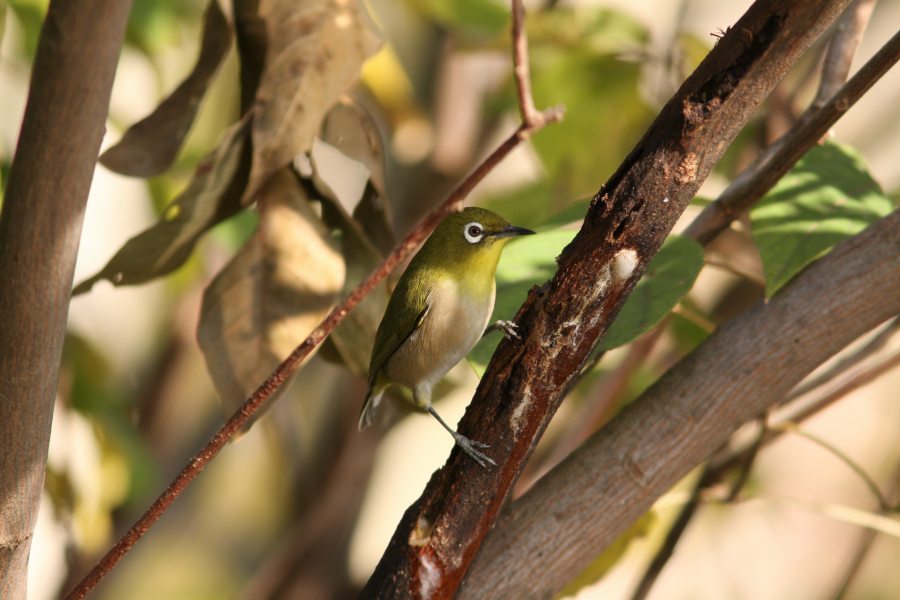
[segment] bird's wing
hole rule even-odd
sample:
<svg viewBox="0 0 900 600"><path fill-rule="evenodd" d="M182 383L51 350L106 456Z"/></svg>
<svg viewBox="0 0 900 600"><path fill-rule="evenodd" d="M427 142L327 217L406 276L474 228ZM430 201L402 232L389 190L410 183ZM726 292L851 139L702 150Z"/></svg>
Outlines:
<svg viewBox="0 0 900 600"><path fill-rule="evenodd" d="M373 387L378 374L381 369L396 351L421 325L429 310L430 306L423 302L421 306L410 307L397 303L390 303L377 333L369 370L369 386ZM410 315L404 318L400 315Z"/></svg>

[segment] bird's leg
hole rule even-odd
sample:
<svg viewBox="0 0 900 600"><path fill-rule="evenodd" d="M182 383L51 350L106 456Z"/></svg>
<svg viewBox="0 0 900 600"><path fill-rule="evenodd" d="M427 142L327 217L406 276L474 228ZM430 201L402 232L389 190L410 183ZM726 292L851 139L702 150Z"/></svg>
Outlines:
<svg viewBox="0 0 900 600"><path fill-rule="evenodd" d="M511 340L515 339L522 340L517 330L518 328L517 324L513 321L505 320L498 320L486 328L484 335L496 330L502 331L506 338Z"/></svg>
<svg viewBox="0 0 900 600"><path fill-rule="evenodd" d="M486 468L488 464L496 466L496 462L478 449L483 448L488 448L488 445L465 437L454 430L442 419L432 406L428 405L426 410L430 414L452 435L456 443L460 448L480 465Z"/></svg>

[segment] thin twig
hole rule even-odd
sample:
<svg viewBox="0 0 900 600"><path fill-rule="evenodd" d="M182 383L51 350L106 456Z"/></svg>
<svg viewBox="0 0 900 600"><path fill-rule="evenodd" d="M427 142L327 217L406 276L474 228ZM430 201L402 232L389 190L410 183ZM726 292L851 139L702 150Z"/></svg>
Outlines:
<svg viewBox="0 0 900 600"><path fill-rule="evenodd" d="M719 483L725 472L713 469L708 463L691 491L690 495L668 532L663 544L657 551L641 578L632 596L632 600L642 600L646 598L674 551L677 545L702 503L705 490ZM766 416L760 419L760 431L751 448L753 452L745 456L744 462L739 465L740 469L738 476L726 496L726 502L733 502L748 479L757 452L761 446L766 428Z"/></svg>
<svg viewBox="0 0 900 600"><path fill-rule="evenodd" d="M867 384L900 365L900 350L886 356L864 369L848 377L834 386L832 390L827 390L804 406L785 415L780 416L772 427L766 431L762 444L767 445L779 438L784 432L781 428L782 424L788 422L799 424L817 414L848 394ZM745 455L751 449L743 449L730 455L712 460L713 467L720 472L728 471L745 459Z"/></svg>
<svg viewBox="0 0 900 600"><path fill-rule="evenodd" d="M817 94L811 106L816 109L823 107L838 91L847 79L852 61L863 34L874 8L875 0L856 0L837 21L835 31L830 40L824 58L820 83Z"/></svg>
<svg viewBox="0 0 900 600"><path fill-rule="evenodd" d="M900 317L892 321L861 348L849 355L840 359L826 371L809 379L796 387L785 399L782 404L787 404L817 388L819 388L845 373L850 369L882 350L894 335L900 331Z"/></svg>
<svg viewBox="0 0 900 600"><path fill-rule="evenodd" d="M880 511L886 512L890 510L889 502L882 493L874 479L854 460L844 452L823 438L816 435L800 429L798 424L791 422L781 422L776 428L799 436L815 444L830 453L852 470L860 479L876 500Z"/></svg>
<svg viewBox="0 0 900 600"><path fill-rule="evenodd" d="M816 144L835 122L882 76L900 59L900 32L898 32L820 109L810 108L787 134L768 147L753 164L737 176L715 202L707 206L683 233L703 243L712 240L735 219L772 188L777 181L812 147Z"/></svg>
<svg viewBox="0 0 900 600"><path fill-rule="evenodd" d="M194 455L183 469L131 528L113 546L90 572L65 596L66 600L81 599L99 583L102 579L164 513L174 501L255 413L294 373L304 360L371 291L418 247L445 216L459 209L467 196L518 144L546 125L562 119L563 109L559 105L539 113L528 96L528 102L520 107L524 122L461 182L442 203L432 210L391 252L378 267L331 311L315 330L311 332L253 393L204 446ZM513 16L513 49L517 89L530 92L528 61L521 53L527 51L527 44L521 40L525 35L522 23L523 11L520 0L513 0L514 11Z"/></svg>
<svg viewBox="0 0 900 600"><path fill-rule="evenodd" d="M879 532L872 529L865 529L862 533L856 549L841 578L837 591L831 597L837 600L845 598L850 587L874 542ZM890 503L898 510L897 502L900 501L900 467L895 472L893 480L889 485L886 495Z"/></svg>

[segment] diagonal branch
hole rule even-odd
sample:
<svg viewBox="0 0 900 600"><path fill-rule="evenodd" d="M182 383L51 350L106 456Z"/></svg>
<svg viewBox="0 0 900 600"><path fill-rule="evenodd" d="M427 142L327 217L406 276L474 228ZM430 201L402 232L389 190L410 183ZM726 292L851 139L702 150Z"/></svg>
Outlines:
<svg viewBox="0 0 900 600"><path fill-rule="evenodd" d="M518 144L543 127L563 118L563 109L559 106L538 113L529 95L520 111L528 118L433 210L398 244L378 267L330 312L319 325L271 374L197 453L131 528L111 547L98 563L66 596L66 600L81 599L100 582L105 576L163 514L175 500L246 423L296 371L305 359L372 290L416 249L446 215L460 209L465 198ZM528 48L520 38L525 37L521 24L513 29L516 37L513 41L515 72L518 89L529 91L527 60L520 54ZM514 21L522 18L521 6L514 14Z"/></svg>
<svg viewBox="0 0 900 600"><path fill-rule="evenodd" d="M709 242L774 186L777 181L811 148L821 139L840 117L868 91L872 85L900 59L900 32L897 32L821 109L812 105L791 130L768 147L753 164L735 178L713 204L707 205L683 233L703 243Z"/></svg>
<svg viewBox="0 0 900 600"><path fill-rule="evenodd" d="M392 598L414 597L447 598L454 595L534 447L600 336L606 331L643 271L717 160L780 79L818 35L837 18L850 0L797 0L789 5L773 0L758 0L725 36L667 104L638 145L593 200L581 231L558 259L559 270L551 281L532 290L516 318L524 339L515 343L502 341L458 429L465 436L491 443L490 455L499 465L494 469L481 469L454 449L447 464L433 476L422 496L407 510L379 564L363 592L367 597ZM484 580L472 590L488 590ZM491 581L492 594L504 598ZM504 597L519 597L513 590Z"/></svg>
<svg viewBox="0 0 900 600"><path fill-rule="evenodd" d="M533 597L548 597L578 573L666 491L724 443L735 429L777 403L799 380L859 336L900 312L900 213L900 209L845 242L803 272L768 302L761 302L715 332L708 340L675 366L624 411L505 511L485 545L483 556L470 574L460 598L478 597L480 591L491 588L498 597L515 597L517 590L529 589Z"/></svg>

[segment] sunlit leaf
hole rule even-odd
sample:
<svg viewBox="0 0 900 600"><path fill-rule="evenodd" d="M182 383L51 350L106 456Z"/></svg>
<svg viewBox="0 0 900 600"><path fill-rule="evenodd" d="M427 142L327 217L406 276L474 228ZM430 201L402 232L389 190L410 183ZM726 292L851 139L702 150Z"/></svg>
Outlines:
<svg viewBox="0 0 900 600"><path fill-rule="evenodd" d="M200 162L188 187L164 209L161 219L157 224L128 240L100 272L79 284L72 292L76 295L90 290L98 280L107 279L117 286L139 284L173 271L186 261L199 237L210 228L241 210L240 201L249 170L249 153L246 120L234 125L226 132L217 149Z"/></svg>
<svg viewBox="0 0 900 600"><path fill-rule="evenodd" d="M523 237L509 243L500 260L497 271L497 295L491 321L513 319L531 287L545 282L555 274L557 267L555 260L565 246L573 239L577 232L573 230L556 230ZM484 337L468 355L468 361L478 375L482 375L501 338L502 333L494 332Z"/></svg>
<svg viewBox="0 0 900 600"><path fill-rule="evenodd" d="M210 374L226 411L232 412L316 326L332 307L344 282L345 270L344 263L329 234L311 208L296 179L289 169L283 169L272 177L258 196L260 219L258 230L205 290L198 329L198 338Z"/></svg>
<svg viewBox="0 0 900 600"><path fill-rule="evenodd" d="M100 159L101 164L114 171L126 175L145 178L160 174L172 164L194 120L202 98L229 49L231 41L230 27L216 0L210 0L205 16L200 53L193 69L187 77L151 114L129 128L118 143L104 152Z"/></svg>
<svg viewBox="0 0 900 600"><path fill-rule="evenodd" d="M271 175L289 163L299 154L310 150L315 135L319 132L324 116L340 95L359 75L363 61L379 48L380 39L360 0L320 0L305 2L290 0L260 0L260 14L266 22L269 38L267 64L259 86L253 123L253 161L250 181L246 198L250 200Z"/></svg>
<svg viewBox="0 0 900 600"><path fill-rule="evenodd" d="M766 296L770 297L805 267L826 253L839 242L854 235L892 210L892 203L868 172L865 162L859 152L848 146L832 142L828 142L809 151L750 212L752 236L761 254L766 278Z"/></svg>
<svg viewBox="0 0 900 600"><path fill-rule="evenodd" d="M635 287L599 345L600 350L608 350L629 343L658 324L691 288L704 263L704 255L702 246L694 240L679 236L670 236L648 265L644 275Z"/></svg>

